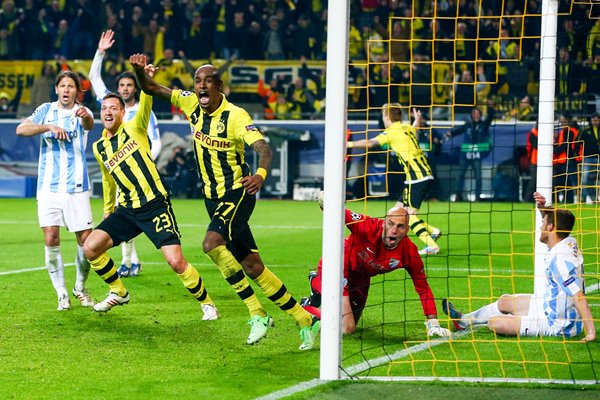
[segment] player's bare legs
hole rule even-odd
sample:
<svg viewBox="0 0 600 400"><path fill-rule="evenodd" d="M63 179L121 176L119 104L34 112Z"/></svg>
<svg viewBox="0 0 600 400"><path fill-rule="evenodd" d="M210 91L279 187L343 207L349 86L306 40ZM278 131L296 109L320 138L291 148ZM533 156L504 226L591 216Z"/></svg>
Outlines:
<svg viewBox="0 0 600 400"><path fill-rule="evenodd" d="M488 323L488 327L496 333L504 335L516 336L520 333L521 317L528 315L531 295L527 294L516 295L504 294L499 299L497 302L498 309L504 314L491 317Z"/></svg>
<svg viewBox="0 0 600 400"><path fill-rule="evenodd" d="M183 284L194 297L201 303L204 314L204 320L211 320L218 319L217 311L213 301L206 290L202 279L197 269L190 264L184 257L181 246L178 244L162 246L161 250L165 259L174 272L176 272Z"/></svg>
<svg viewBox="0 0 600 400"><path fill-rule="evenodd" d="M498 300L498 307L501 312L506 314L510 314L520 316L524 316L528 315L530 303L532 295L530 294L503 294Z"/></svg>

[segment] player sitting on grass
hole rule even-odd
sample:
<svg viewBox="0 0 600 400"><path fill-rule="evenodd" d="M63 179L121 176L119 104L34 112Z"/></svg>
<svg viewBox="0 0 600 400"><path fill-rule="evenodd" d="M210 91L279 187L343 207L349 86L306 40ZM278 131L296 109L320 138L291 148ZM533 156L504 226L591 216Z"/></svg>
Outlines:
<svg viewBox="0 0 600 400"><path fill-rule="evenodd" d="M446 299L442 300L443 311L451 317L455 326L459 330L465 329L472 324L485 324L497 334L509 336L556 336L573 337L585 332L585 336L581 341L593 341L596 335L593 317L584 294L583 259L578 247L576 239L570 235L575 222L575 216L567 209L555 209L545 204L545 198L536 192L534 197L542 217L540 241L548 246L548 252L544 259L546 267L546 289L542 296L535 296L531 294L504 294L495 302L470 313L462 314Z"/></svg>

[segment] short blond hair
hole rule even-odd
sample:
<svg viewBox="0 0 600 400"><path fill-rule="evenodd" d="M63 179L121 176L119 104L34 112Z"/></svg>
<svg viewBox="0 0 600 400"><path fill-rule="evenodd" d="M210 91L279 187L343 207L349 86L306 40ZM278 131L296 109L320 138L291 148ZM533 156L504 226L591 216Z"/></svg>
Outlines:
<svg viewBox="0 0 600 400"><path fill-rule="evenodd" d="M402 107L400 103L396 102L392 103L387 103L382 106L382 115L389 118L391 122L395 122L403 120L402 119Z"/></svg>

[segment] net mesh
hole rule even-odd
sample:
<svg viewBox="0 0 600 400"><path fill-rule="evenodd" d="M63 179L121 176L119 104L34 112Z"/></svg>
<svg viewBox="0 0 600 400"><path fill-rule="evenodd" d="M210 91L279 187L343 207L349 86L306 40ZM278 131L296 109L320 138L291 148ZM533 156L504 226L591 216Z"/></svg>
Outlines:
<svg viewBox="0 0 600 400"><path fill-rule="evenodd" d="M350 121L373 120L348 132L348 141L370 140L385 131L381 115L384 104L401 103L406 124L416 107L428 118L415 134L436 178L418 214L424 222L439 227L444 234L437 242L440 253L423 257L429 283L436 298L439 319L443 327L454 329L451 321L441 313L440 299L448 297L465 313L495 301L502 293L532 293L534 280L535 214L531 194L535 184L535 170L527 144L529 132L536 127L537 109L544 106L538 102L541 31L541 1L501 2L486 1L448 2L416 2L401 12L391 7L389 12L351 18L348 106L348 117ZM355 333L344 337L342 369L351 377L384 376L390 379L418 379L544 381L570 383L599 381L600 346L560 337L504 337L479 326L455 333L451 341L428 339L421 304L408 274L398 271L372 278L368 301ZM559 2L557 48L556 111L569 115L571 123L557 123L555 134L577 122L578 132L587 128L597 100L593 79L597 64L594 47L600 42L600 25L597 21L598 1ZM586 295L594 316L598 317L600 268L599 263L598 160L583 158L584 143L577 139L565 142L574 167L555 168L552 201L573 211L577 218L574 234L585 256ZM402 197L405 175L392 148L379 146L348 149L347 207L379 218ZM461 164L466 156L464 135L454 133L476 106L484 119L492 113L494 122L490 127L491 141L462 172ZM568 52L570 70L561 70L561 52ZM419 248L426 246L413 232L409 236ZM481 177L475 172L479 161Z"/></svg>

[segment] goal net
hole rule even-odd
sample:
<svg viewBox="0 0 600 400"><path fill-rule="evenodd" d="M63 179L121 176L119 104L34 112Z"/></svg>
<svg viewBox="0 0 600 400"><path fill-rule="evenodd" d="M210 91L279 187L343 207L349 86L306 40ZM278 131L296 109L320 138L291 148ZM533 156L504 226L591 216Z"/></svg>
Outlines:
<svg viewBox="0 0 600 400"><path fill-rule="evenodd" d="M599 383L600 346L596 342L582 343L576 338L550 337L510 337L493 334L484 324L456 332L450 319L443 314L440 301L447 297L461 311L468 313L494 301L503 293L534 293L534 281L543 281L543 273L535 269L542 254L536 244L537 221L532 194L541 184L537 179L537 127L543 137L542 112L554 113L552 133L555 150L560 136L564 160L554 149L547 198L558 206L570 209L578 219L573 232L585 257L586 297L596 321L598 317L600 268L599 263L598 158L586 157L581 133L592 126L590 121L597 109L596 69L600 70L600 8L596 1L559 1L557 10L555 89L552 101L542 98L546 76L540 76L540 65L544 62L542 1L392 1L389 6L367 11L351 9L349 33L348 141L371 140L385 130L381 115L385 104L400 103L404 123L413 125L413 110L419 109L423 117L415 135L436 177L419 209L418 218L443 232L436 242L440 252L422 255L441 325L454 331L451 340L428 338L421 303L409 275L401 270L372 278L367 302L354 334L343 336L340 369L342 377L417 380L421 379L516 382ZM393 148L383 146L347 149L346 207L358 213L381 218L402 196L406 174ZM421 251L432 245L414 230L408 235ZM480 117L485 132L463 129L463 124Z"/></svg>

